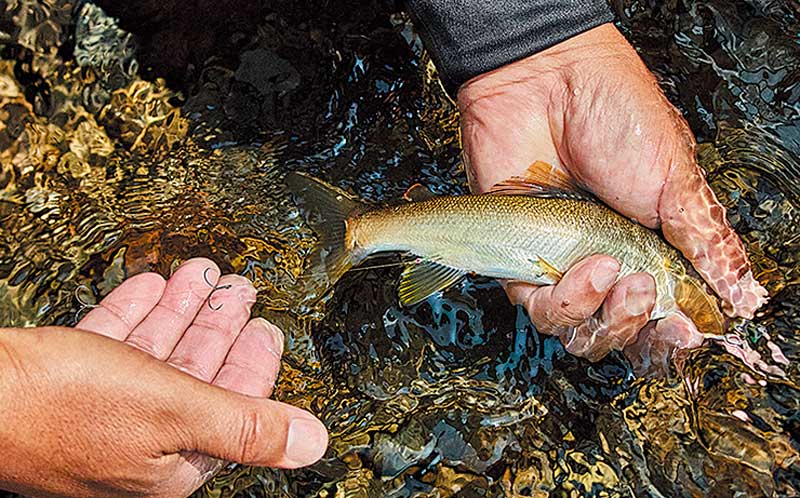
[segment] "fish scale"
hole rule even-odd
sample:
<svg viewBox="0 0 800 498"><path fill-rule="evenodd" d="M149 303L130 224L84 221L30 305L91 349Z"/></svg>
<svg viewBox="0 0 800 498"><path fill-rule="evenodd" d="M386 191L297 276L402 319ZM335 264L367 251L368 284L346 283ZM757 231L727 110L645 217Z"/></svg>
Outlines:
<svg viewBox="0 0 800 498"><path fill-rule="evenodd" d="M535 263L540 257L563 272L580 259L593 254L607 254L624 262L623 275L646 271L655 277L660 308L666 308L671 300L669 293L672 283L662 261L668 258L676 261L677 253L661 241L656 234L590 201L514 196L467 195L455 197L444 197L368 212L350 220L355 246L368 253L389 252L407 252L423 258L430 258L443 265L490 277L515 280L537 284L552 284L552 279L536 277Z"/></svg>

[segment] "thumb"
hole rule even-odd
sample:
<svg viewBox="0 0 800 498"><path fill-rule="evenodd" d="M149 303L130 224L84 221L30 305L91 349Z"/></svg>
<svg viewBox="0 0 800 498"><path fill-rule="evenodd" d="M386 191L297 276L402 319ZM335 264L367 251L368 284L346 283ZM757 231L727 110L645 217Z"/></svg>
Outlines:
<svg viewBox="0 0 800 498"><path fill-rule="evenodd" d="M727 220L724 208L717 199L694 160L686 159L674 167L664 185L658 209L662 224L662 231L666 239L680 250L691 262L694 267L726 303L726 311L729 315L752 318L754 311L766 302L767 292L754 278L743 243Z"/></svg>
<svg viewBox="0 0 800 498"><path fill-rule="evenodd" d="M213 386L206 385L208 396L192 396L182 418L183 445L177 451L201 453L218 459L250 465L280 468L296 468L312 464L323 456L327 448L328 434L324 425L309 412L278 401L251 397L235 393Z"/></svg>

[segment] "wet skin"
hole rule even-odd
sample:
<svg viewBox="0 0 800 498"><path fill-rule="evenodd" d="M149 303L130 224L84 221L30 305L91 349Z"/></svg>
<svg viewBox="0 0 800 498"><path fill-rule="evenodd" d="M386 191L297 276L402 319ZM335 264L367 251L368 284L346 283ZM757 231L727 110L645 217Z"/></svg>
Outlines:
<svg viewBox="0 0 800 498"><path fill-rule="evenodd" d="M166 281L156 273L139 274L125 281L84 317L75 329L56 327L0 330L0 399L4 408L0 414L0 436L4 442L0 463L0 488L37 496L186 496L203 484L226 461L285 468L308 465L321 457L327 445L327 429L308 412L268 399L278 374L284 339L281 330L261 318L249 319L256 292L247 279L237 275L220 275L218 267L210 261L199 257L186 262ZM213 294L215 312L206 303L211 289L204 279L204 272L212 284L231 287Z"/></svg>
<svg viewBox="0 0 800 498"><path fill-rule="evenodd" d="M725 302L725 311L731 316L752 317L755 310L765 302L766 291L753 278L743 244L726 220L725 212L710 189L695 158L695 140L684 119L663 94L656 81L636 53L613 25L606 23L540 53L478 77L461 86L458 95L465 158L473 191L486 191L497 182L524 172L533 161L544 160L576 178L578 182L620 213L652 228L660 228L668 241L678 248ZM622 349L641 366L644 355L666 356L673 347L692 347L700 344L703 338L686 316L674 315L655 323L647 323L656 297L651 276L637 273L615 282L619 265L607 256L595 255L572 267L558 285L544 287L511 283L506 286L511 300L525 305L539 331L560 335L570 352L596 360L614 349Z"/></svg>

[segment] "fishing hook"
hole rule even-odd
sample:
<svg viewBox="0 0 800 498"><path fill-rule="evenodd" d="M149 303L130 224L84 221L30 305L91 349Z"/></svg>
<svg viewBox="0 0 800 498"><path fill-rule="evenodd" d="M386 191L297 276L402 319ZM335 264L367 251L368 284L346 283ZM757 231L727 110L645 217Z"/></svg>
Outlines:
<svg viewBox="0 0 800 498"><path fill-rule="evenodd" d="M215 311L219 310L225 305L221 303L218 307L214 307L211 302L214 293L220 290L224 290L232 288L232 284L220 285L216 285L211 283L207 275L211 268L209 267L204 270L203 274L203 278L206 284L212 289L207 299L209 308Z"/></svg>
<svg viewBox="0 0 800 498"><path fill-rule="evenodd" d="M87 308L91 309L101 306L95 303L90 303L86 301L81 297L80 293L81 289L93 294L90 288L84 284L81 284L76 287L74 292L74 296L80 305L79 309L76 311L74 319L77 324L79 316Z"/></svg>

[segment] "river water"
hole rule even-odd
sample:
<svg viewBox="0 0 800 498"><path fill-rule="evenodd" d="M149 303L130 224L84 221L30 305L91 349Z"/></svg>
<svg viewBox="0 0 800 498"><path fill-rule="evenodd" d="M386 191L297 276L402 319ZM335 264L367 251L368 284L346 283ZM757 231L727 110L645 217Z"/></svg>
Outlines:
<svg viewBox="0 0 800 498"><path fill-rule="evenodd" d="M251 279L260 291L255 312L283 326L289 342L275 397L315 411L332 433L330 448L322 462L305 470L281 471L231 466L197 493L201 496L443 496L787 496L800 495L800 371L800 260L800 8L795 1L614 1L620 27L688 120L700 143L699 159L755 263L756 277L769 288L772 302L751 322L735 322L731 331L751 348L747 357L713 343L692 352L668 379L637 379L619 354L594 364L567 354L557 340L537 333L521 310L509 305L497 283L478 278L407 310L396 303L397 266L350 272L327 298L300 276L305 256L315 240L281 184L286 171L306 171L374 202L391 202L418 181L438 193L466 193L455 107L445 94L407 16L391 1L205 1L77 2L64 0L4 0L0 12L0 325L74 324L82 312L76 289L84 300L100 299L129 275L152 269L166 275L184 259L201 255Z"/></svg>

